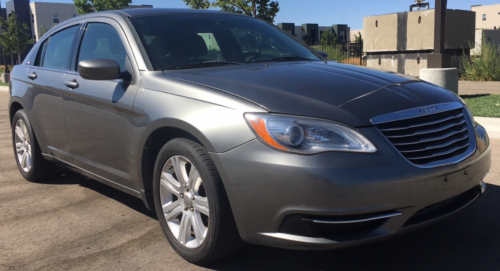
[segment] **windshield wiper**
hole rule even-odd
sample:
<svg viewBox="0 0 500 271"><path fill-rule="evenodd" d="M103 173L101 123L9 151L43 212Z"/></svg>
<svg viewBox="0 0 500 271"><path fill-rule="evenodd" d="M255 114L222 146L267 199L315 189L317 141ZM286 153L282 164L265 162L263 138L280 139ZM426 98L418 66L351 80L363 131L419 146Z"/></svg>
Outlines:
<svg viewBox="0 0 500 271"><path fill-rule="evenodd" d="M311 59L310 59L294 55L287 55L289 56L285 56L277 58L275 58L268 61L304 61L313 60Z"/></svg>
<svg viewBox="0 0 500 271"><path fill-rule="evenodd" d="M195 63L184 64L182 65L165 68L165 70L188 69L193 68L209 67L216 66L236 65L242 65L243 63L224 61L220 61L214 60L216 61L207 61Z"/></svg>

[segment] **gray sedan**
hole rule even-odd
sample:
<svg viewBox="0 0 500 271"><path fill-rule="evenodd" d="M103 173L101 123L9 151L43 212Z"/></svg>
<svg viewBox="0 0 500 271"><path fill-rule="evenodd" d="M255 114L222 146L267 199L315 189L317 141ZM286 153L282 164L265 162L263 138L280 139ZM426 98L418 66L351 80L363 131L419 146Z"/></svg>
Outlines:
<svg viewBox="0 0 500 271"><path fill-rule="evenodd" d="M174 249L188 261L201 264L226 256L245 243L296 249L332 249L379 240L454 214L477 199L485 190L484 178L491 166L489 140L486 130L475 122L470 110L458 96L437 86L402 75L325 61L321 56L276 27L260 20L240 15L208 11L159 9L136 9L94 13L67 20L52 29L37 42L22 64L13 68L9 103L15 156L20 173L29 181L44 182L58 166L63 166L142 199L148 208L155 211L167 239Z"/></svg>

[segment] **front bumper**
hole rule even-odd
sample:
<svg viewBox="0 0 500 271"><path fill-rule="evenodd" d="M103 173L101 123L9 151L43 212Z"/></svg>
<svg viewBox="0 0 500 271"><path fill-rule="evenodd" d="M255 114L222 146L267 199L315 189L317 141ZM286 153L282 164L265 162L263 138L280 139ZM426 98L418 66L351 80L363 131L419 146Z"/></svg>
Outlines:
<svg viewBox="0 0 500 271"><path fill-rule="evenodd" d="M292 249L329 249L357 245L385 238L404 230L424 225L458 211L476 199L482 192L481 187L483 180L491 165L491 157L488 138L486 133L476 137L478 147L473 155L460 163L448 166L427 169L415 167L405 160L397 150L388 144L384 145L385 139L376 129L366 128L361 132L379 146L379 152L372 154L330 152L311 156L304 156L280 152L269 148L256 139L225 153L211 155L219 170L224 183L239 232L245 242ZM358 224L379 216L387 216L372 223ZM328 224L332 222L336 225L329 230ZM314 229L320 222L319 231ZM358 221L353 223L334 223Z"/></svg>

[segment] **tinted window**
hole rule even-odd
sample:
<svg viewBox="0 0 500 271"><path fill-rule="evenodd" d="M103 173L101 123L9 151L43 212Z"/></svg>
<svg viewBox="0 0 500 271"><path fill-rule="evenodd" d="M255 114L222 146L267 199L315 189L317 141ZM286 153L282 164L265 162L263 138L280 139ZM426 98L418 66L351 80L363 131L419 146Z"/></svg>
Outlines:
<svg viewBox="0 0 500 271"><path fill-rule="evenodd" d="M36 59L34 65L37 66L41 66L42 57L46 47L47 41L46 39L40 46L38 51L37 54Z"/></svg>
<svg viewBox="0 0 500 271"><path fill-rule="evenodd" d="M119 35L113 26L102 23L89 23L87 27L81 43L78 59L78 62L89 59L111 59L116 61L120 66L122 72L124 71L126 56L126 52L123 43L122 43Z"/></svg>
<svg viewBox="0 0 500 271"><path fill-rule="evenodd" d="M156 70L160 70L189 65L195 63L222 61L246 63L273 61L279 58L291 57L314 60L320 60L313 52L296 40L274 27L260 20L243 16L231 15L199 14L184 14L180 15L159 15L130 18L139 34L153 65Z"/></svg>
<svg viewBox="0 0 500 271"><path fill-rule="evenodd" d="M64 70L68 69L68 65L71 53L71 48L73 41L78 29L78 26L74 26L61 31L50 37L46 46L47 47L40 66L48 68Z"/></svg>

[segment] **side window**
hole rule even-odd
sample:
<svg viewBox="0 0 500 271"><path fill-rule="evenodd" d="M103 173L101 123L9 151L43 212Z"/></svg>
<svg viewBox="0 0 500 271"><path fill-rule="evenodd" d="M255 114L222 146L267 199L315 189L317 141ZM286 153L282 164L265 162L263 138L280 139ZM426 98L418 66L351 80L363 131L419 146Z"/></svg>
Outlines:
<svg viewBox="0 0 500 271"><path fill-rule="evenodd" d="M42 46L46 50L43 54L41 63L39 63L39 66L55 69L63 70L67 70L71 54L71 46L78 29L78 25L77 25L61 31L50 37Z"/></svg>
<svg viewBox="0 0 500 271"><path fill-rule="evenodd" d="M108 24L102 23L89 23L84 34L80 47L78 59L77 63L84 60L91 59L111 59L116 61L120 66L122 72L125 70L126 52L123 44L118 33L114 27Z"/></svg>

